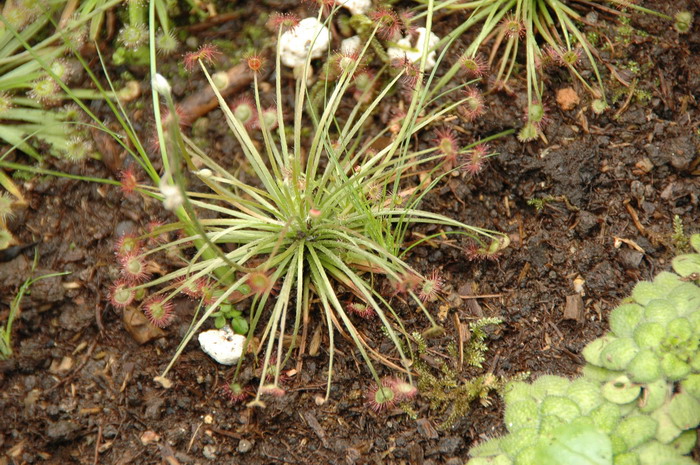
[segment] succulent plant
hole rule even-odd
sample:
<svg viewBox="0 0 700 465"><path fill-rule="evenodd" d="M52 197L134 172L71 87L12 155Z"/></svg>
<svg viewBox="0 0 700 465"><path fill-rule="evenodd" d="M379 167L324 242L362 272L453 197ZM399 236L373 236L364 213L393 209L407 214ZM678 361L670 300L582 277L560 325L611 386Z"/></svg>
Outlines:
<svg viewBox="0 0 700 465"><path fill-rule="evenodd" d="M468 465L551 465L565 463L569 465L683 465L695 463L688 455L697 442L697 428L700 421L700 233L689 240L696 253L678 256L672 262L675 273L662 272L651 282L639 282L628 299L610 313L610 332L588 344L582 353L587 363L580 377L574 380L552 375L541 376L532 383L516 382L505 388L504 399L506 404L504 416L508 434L487 441L472 448Z"/></svg>

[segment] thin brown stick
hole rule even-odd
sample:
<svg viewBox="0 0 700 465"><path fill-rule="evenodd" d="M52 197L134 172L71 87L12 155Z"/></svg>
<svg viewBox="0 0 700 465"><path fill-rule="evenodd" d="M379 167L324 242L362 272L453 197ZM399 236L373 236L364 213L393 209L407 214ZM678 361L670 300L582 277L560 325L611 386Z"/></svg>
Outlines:
<svg viewBox="0 0 700 465"><path fill-rule="evenodd" d="M179 105L182 112L184 122L191 123L219 106L219 103L216 95L211 87L207 85L199 91L192 94L183 100ZM228 85L219 91L223 98L229 96L239 91L250 84L253 79L253 73L245 63L241 63L226 71L228 79Z"/></svg>
<svg viewBox="0 0 700 465"><path fill-rule="evenodd" d="M500 294L493 294L473 295L459 295L460 298L464 299L468 299L489 298L496 298L501 297L504 295L499 293Z"/></svg>
<svg viewBox="0 0 700 465"><path fill-rule="evenodd" d="M102 440L102 425L100 424L98 428L97 438L95 444L95 450L93 460L93 465L97 465L99 457L99 452L100 444Z"/></svg>
<svg viewBox="0 0 700 465"><path fill-rule="evenodd" d="M629 88L629 91L626 99L622 107L613 115L613 119L616 119L620 117L628 107L636 90L637 80L635 79Z"/></svg>

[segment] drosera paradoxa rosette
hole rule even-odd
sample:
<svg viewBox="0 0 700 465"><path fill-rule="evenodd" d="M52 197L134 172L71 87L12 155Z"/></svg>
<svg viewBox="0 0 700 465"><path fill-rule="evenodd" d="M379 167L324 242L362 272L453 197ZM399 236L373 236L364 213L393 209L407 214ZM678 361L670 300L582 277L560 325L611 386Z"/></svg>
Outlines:
<svg viewBox="0 0 700 465"><path fill-rule="evenodd" d="M273 371L273 380L262 378L250 406L263 405L260 396L285 394L278 382L287 362L296 355L297 345L284 346L286 340L299 338L308 315L320 315L328 322L329 360L331 368L335 351L334 335L340 332L351 337L378 387L373 399L384 407L413 395L409 350L413 340L402 330L400 316L374 286L379 279L402 283L401 298L415 302L421 311L421 325L438 326L427 307L441 292L435 275L423 276L405 262L401 251L407 228L413 223L427 223L494 241L500 234L463 224L447 217L418 209L424 190L435 183L408 190L402 185L411 171L434 168L441 160L435 149L418 151L410 142L432 128L465 99L439 101L428 96L425 58L434 52L423 48L420 57L404 54L395 67L367 73L369 41L403 35L416 27L411 17L387 10L358 48L329 55L332 16L301 19L275 14L269 25L278 32L272 79L261 73L266 61L258 54L243 57L253 79L252 91L241 100L226 100L209 69L217 54L206 45L185 57L190 72L203 72L245 160L245 176L229 172L183 135L182 144L163 147L165 172L158 172L158 186L147 192L163 200L163 205L177 217L186 236L152 246L162 250L176 248L187 265L168 273L154 271L155 280L137 280L152 295L142 305L166 305L179 292L202 303L200 318L193 324L176 355L195 337L209 320L216 326L242 317L251 323L242 332L255 337L262 372ZM374 119L373 110L382 107L393 86L400 87L405 97L399 118L392 122L386 145L377 149L366 139L367 127ZM381 323L401 362L393 364L361 335L362 316ZM329 87L312 102L309 84L315 59L331 56L334 79L323 82ZM376 360L402 372L407 381L382 381L374 367ZM197 177L204 188L190 193L185 175ZM463 149L455 144L449 152L454 165ZM164 84L159 94L173 107L171 93ZM422 36L437 49L428 25ZM332 367L328 377L325 401L330 395ZM150 250L133 258L152 260ZM181 128L173 126L171 135L176 141ZM349 289L356 303L346 305ZM314 126L310 134L301 130L311 122ZM354 109L338 112L349 101ZM204 278L211 290L197 285ZM294 74L282 69L282 65L294 67ZM283 94L284 89L294 89L294 96ZM234 363L245 363L243 352ZM286 85L286 79L295 79L295 86ZM169 152L184 147L185 154ZM362 92L358 99L352 98L356 90ZM175 232L174 225L160 227ZM358 75L365 81L355 85Z"/></svg>

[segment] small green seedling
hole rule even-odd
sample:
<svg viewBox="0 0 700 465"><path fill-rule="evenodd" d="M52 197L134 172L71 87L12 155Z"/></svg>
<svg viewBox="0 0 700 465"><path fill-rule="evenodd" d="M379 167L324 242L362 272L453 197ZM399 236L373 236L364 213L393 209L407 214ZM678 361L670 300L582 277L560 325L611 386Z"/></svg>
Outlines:
<svg viewBox="0 0 700 465"><path fill-rule="evenodd" d="M20 313L20 306L22 298L30 293L30 287L39 280L70 274L70 272L61 272L59 273L52 273L32 278L28 278L20 287L17 294L13 299L10 305L10 309L7 321L4 325L0 326L0 360L5 360L12 356L13 352L12 347L12 339L11 341L13 323ZM36 267L38 262L38 254L35 254L32 270L32 273Z"/></svg>
<svg viewBox="0 0 700 465"><path fill-rule="evenodd" d="M236 309L231 303L226 303L219 306L219 310L212 314L212 318L214 318L214 325L218 330L229 324L235 333L245 335L248 333L249 326L241 311Z"/></svg>

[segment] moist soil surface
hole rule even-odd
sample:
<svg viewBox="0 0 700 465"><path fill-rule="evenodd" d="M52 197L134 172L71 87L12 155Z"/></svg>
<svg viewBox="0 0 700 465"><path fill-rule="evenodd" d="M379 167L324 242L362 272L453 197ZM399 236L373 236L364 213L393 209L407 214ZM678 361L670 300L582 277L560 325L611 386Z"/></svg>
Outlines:
<svg viewBox="0 0 700 465"><path fill-rule="evenodd" d="M152 379L163 371L192 320L193 301L178 301L175 323L161 337L141 345L125 329L122 312L109 304L109 287L118 274L113 247L120 234L138 230L154 219L170 220L158 202L123 195L118 187L54 177L35 177L20 184L30 203L8 223L20 244L39 243L0 265L0 319L6 320L11 301L27 277L67 271L71 274L37 281L24 298L12 333L13 357L0 363L1 463L149 464L226 463L312 463L461 464L467 460L469 448L480 440L503 433L502 402L495 392L446 428L443 424L452 407L430 408L431 399L420 394L412 404L413 416L398 408L376 413L365 404L372 379L350 341L339 340L330 401L318 406L314 399L324 392L328 361L326 330L317 356L303 355L303 367L285 380L286 396L267 399L267 409L253 409L232 402L221 392L234 370L215 363L192 341L169 376L174 385L166 390ZM423 207L480 227L503 231L512 242L495 260L479 260L469 253L469 243L445 234L411 249L409 262L425 273L439 269L446 282L442 298L430 307L446 330L443 336L427 340L432 357L424 357L438 375L442 360L459 384L484 372L509 377L525 373L576 376L583 364L581 348L607 330L607 315L638 283L667 268L678 247L672 238L674 216L679 216L688 232L699 231L700 146L700 26L680 36L669 22L652 16L633 15L631 25L636 31L626 36L610 13L597 12L600 32L614 46L601 52L604 61L618 71L617 80L602 66L613 104L608 112L596 117L590 110L590 96L569 74L555 70L547 75L545 97L549 121L541 140L524 144L511 135L490 142L497 153L477 177L447 177L424 202ZM455 121L462 144L520 125L526 101L523 76L511 82L511 93L490 91L485 97L489 111L473 125ZM460 367L448 347L459 343L459 325L484 317L501 317L503 324L487 327L489 349L482 369ZM302 12L296 5L267 3L230 15L228 20L190 29L201 43L214 39L241 41L240 33L261 14L280 9ZM71 165L53 159L46 167L72 173L114 179L122 165L119 151L101 139L104 160ZM237 151L217 109L208 114L209 152L230 157ZM129 108L138 130L149 138L147 68L127 67L145 91ZM199 78L172 78L178 101L204 87ZM648 1L643 5L673 15L673 8L699 9L697 2ZM564 111L554 96L562 88L573 88L582 103ZM428 327L415 310L398 306L410 329L421 330ZM437 18L435 30L441 37L464 17L457 14ZM411 231L406 240L414 241L440 230L422 227ZM383 337L369 324L359 324L372 340ZM255 381L253 368L247 367L243 376ZM37 249L38 263L32 272L33 250ZM419 143L431 143L430 131ZM400 105L399 95L386 105ZM283 84L293 89L289 75Z"/></svg>

